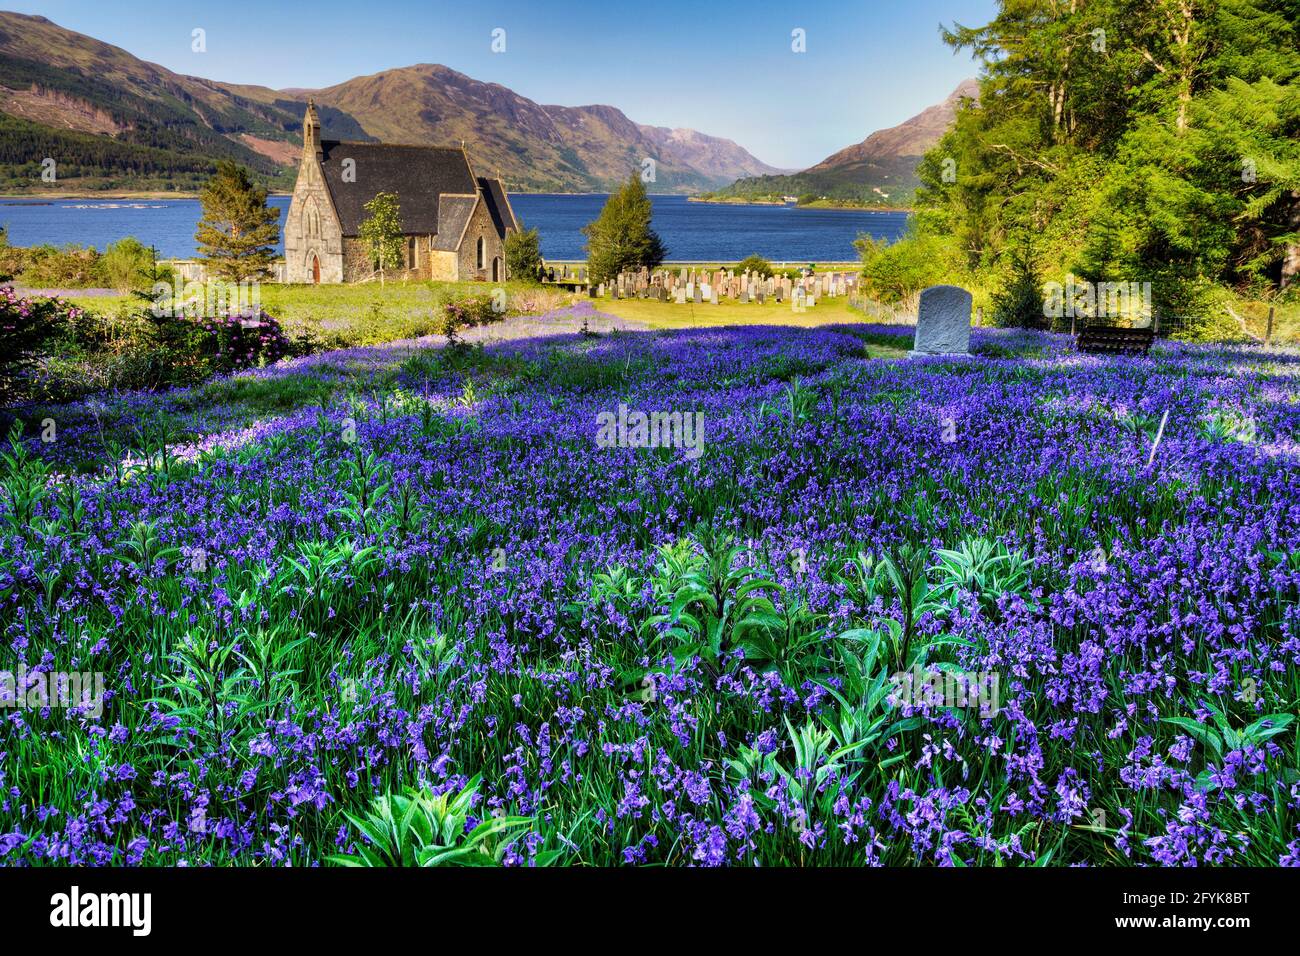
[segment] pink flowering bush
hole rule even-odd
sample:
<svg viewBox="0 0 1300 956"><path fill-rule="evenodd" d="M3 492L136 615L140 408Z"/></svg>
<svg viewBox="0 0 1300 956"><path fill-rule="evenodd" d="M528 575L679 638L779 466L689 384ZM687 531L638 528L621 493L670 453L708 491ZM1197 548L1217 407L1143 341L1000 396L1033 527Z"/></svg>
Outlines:
<svg viewBox="0 0 1300 956"><path fill-rule="evenodd" d="M200 352L210 364L212 373L220 373L265 366L292 353L291 344L277 319L259 310L197 320L203 334L200 338Z"/></svg>
<svg viewBox="0 0 1300 956"><path fill-rule="evenodd" d="M12 286L0 286L0 406L12 404L24 398L31 391L31 368L44 345L60 334L66 323L75 321L83 315L83 311L56 298L30 298L19 296Z"/></svg>

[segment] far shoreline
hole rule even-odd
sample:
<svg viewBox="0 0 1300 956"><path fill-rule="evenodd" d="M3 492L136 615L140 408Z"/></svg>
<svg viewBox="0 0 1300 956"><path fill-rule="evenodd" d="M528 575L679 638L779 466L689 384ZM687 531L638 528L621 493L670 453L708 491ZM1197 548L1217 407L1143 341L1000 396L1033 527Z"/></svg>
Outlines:
<svg viewBox="0 0 1300 956"><path fill-rule="evenodd" d="M838 210L858 212L893 212L910 213L914 210L910 207L854 204L830 201L817 201L805 204L782 202L772 200L724 199L687 196L689 202L702 204L732 206L755 206L800 209Z"/></svg>
<svg viewBox="0 0 1300 956"><path fill-rule="evenodd" d="M46 192L0 193L0 204L28 204L37 205L55 201L85 200L111 202L119 201L199 200L199 192L150 190L102 192L94 191L59 190ZM692 203L709 205L787 207L798 209L820 209L867 212L911 213L911 207L848 205L833 203L815 203L803 205L770 201L719 199L710 199L683 193L651 193L650 196L680 196ZM511 196L554 196L597 197L610 195L602 192L507 191ZM271 191L266 195L277 198L292 197L291 192Z"/></svg>

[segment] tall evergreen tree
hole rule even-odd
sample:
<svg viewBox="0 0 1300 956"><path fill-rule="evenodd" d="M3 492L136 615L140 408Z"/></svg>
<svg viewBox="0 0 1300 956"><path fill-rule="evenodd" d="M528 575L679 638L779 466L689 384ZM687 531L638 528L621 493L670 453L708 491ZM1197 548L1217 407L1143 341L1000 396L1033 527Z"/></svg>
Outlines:
<svg viewBox="0 0 1300 956"><path fill-rule="evenodd" d="M218 162L216 173L203 188L200 197L203 213L195 234L201 257L205 259L210 274L233 281L259 279L268 275L279 237L278 217L281 211L267 206L267 189L255 185L244 168L229 160Z"/></svg>
<svg viewBox="0 0 1300 956"><path fill-rule="evenodd" d="M634 173L619 191L610 196L597 219L582 229L587 239L585 246L591 280L598 283L612 280L622 271L644 267L653 268L661 264L667 253L662 242L651 226L652 211L650 201L640 176Z"/></svg>

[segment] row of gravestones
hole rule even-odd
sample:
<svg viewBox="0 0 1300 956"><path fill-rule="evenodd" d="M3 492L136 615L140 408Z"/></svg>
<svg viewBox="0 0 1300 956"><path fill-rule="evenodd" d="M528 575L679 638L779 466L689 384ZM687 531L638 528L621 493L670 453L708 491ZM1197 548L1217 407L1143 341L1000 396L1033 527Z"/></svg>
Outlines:
<svg viewBox="0 0 1300 956"><path fill-rule="evenodd" d="M592 297L647 298L684 304L688 302L717 304L722 297L744 304L755 302L761 304L771 299L779 303L790 301L797 307L813 306L819 296L836 297L855 294L858 280L856 273L829 273L792 279L787 276L767 276L747 271L740 275L730 270L703 272L683 268L678 272L644 269L621 273L611 282L598 284L590 289Z"/></svg>
<svg viewBox="0 0 1300 956"><path fill-rule="evenodd" d="M586 281L587 275L587 269L583 266L571 266L564 264L559 266L553 266L545 268L543 279L549 282L581 283Z"/></svg>

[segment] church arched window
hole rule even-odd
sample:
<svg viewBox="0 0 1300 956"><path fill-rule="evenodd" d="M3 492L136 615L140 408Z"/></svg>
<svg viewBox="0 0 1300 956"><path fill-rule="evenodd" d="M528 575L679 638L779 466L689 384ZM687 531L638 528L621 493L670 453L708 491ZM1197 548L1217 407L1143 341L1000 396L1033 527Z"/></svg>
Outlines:
<svg viewBox="0 0 1300 956"><path fill-rule="evenodd" d="M477 269L483 269L485 266L485 238L481 236L477 239L476 248Z"/></svg>

